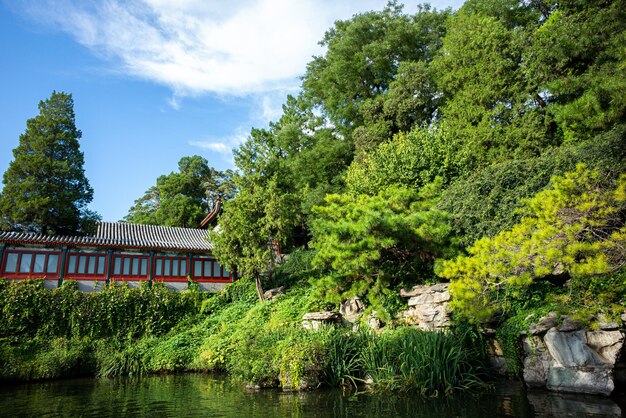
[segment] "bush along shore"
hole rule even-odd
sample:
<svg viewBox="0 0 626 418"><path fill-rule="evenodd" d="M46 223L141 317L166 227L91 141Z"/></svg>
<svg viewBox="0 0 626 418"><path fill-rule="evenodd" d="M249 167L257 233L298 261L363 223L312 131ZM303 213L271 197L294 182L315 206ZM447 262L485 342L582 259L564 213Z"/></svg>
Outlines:
<svg viewBox="0 0 626 418"><path fill-rule="evenodd" d="M365 326L356 331L331 326L313 330L303 328L301 322L303 314L315 308L308 283L295 284L285 294L264 302L259 302L253 281L242 279L218 294L206 294L193 289L181 292L172 292L156 284L151 287L129 288L117 285L108 286L99 293L81 293L70 282L54 290L44 289L42 281L0 282L0 377L4 382L84 376L106 377L178 372L225 372L246 384L256 387L280 387L287 390L301 390L327 386L368 387L375 390L411 391L430 396L448 394L456 390L484 388L489 377L482 341L473 329L457 327L445 332L425 332L409 327L392 328L376 333Z"/></svg>

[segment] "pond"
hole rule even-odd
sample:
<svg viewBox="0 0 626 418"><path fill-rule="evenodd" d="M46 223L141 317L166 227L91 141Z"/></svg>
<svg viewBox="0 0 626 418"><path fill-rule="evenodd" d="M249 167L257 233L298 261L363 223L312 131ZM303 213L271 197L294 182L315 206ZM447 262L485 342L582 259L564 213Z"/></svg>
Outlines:
<svg viewBox="0 0 626 418"><path fill-rule="evenodd" d="M106 379L76 379L0 386L0 416L24 416L51 417L62 416L103 417L107 416L196 417L382 417L493 417L505 416L524 417L593 417L622 416L622 410L626 412L623 393L610 398L590 397L539 392L526 392L521 384L513 382L499 384L496 389L479 395L461 394L448 398L424 398L414 395L347 395L338 390L322 390L299 393L292 393L275 390L248 390L223 376L196 374L183 374L134 378Z"/></svg>

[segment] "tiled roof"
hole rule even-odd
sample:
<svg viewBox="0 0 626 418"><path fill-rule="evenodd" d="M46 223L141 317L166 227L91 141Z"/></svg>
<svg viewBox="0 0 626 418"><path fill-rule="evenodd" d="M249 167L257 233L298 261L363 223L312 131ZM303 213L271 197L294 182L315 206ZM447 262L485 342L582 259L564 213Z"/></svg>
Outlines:
<svg viewBox="0 0 626 418"><path fill-rule="evenodd" d="M214 247L208 240L208 234L206 230L190 228L170 227L110 222L99 222L96 234L92 236L64 236L17 232L0 232L0 242L79 246L101 246L115 248L139 248L163 250L209 251Z"/></svg>

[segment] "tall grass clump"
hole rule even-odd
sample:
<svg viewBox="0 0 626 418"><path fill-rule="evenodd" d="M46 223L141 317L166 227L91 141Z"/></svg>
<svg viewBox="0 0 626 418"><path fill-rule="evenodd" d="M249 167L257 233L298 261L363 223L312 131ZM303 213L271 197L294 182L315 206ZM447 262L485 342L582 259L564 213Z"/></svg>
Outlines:
<svg viewBox="0 0 626 418"><path fill-rule="evenodd" d="M331 387L357 386L357 381L362 379L362 373L360 367L360 363L361 348L366 337L362 332L354 333L332 327L326 327L319 331L320 338L323 342L324 356L324 362L323 383Z"/></svg>
<svg viewBox="0 0 626 418"><path fill-rule="evenodd" d="M472 338L469 331L425 332L410 328L399 328L401 329L384 332L380 335L368 335L361 352L361 363L363 371L374 390L415 391L426 396L448 395L456 390L467 390L485 386L485 381L488 377L481 343Z"/></svg>

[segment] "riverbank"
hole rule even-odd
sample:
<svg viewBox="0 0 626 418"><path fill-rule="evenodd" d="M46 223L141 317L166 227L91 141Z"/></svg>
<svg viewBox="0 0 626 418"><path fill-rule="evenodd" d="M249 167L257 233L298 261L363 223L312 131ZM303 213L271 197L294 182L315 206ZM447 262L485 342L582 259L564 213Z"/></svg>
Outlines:
<svg viewBox="0 0 626 418"><path fill-rule="evenodd" d="M254 283L241 279L220 293L211 295L194 291L170 292L161 287L131 289L114 286L99 293L83 293L68 286L53 290L44 289L40 281L2 283L3 316L0 373L3 381L50 379L72 376L107 377L191 371L224 372L253 387L278 387L289 390L359 385L367 381L370 387L379 390L414 391L427 395L439 395L459 389L474 390L485 386L489 378L482 341L468 329L439 333L421 332L411 328L390 329L379 334L365 330L353 332L331 327L315 331L304 329L301 324L302 315L316 307L306 284L295 285L285 294L263 303L258 302Z"/></svg>
<svg viewBox="0 0 626 418"><path fill-rule="evenodd" d="M259 303L254 281L241 279L217 294L201 293L192 286L184 292L170 292L162 286L135 288L114 285L98 293L84 293L68 285L53 290L45 289L41 281L0 282L0 311L3 316L0 325L0 381L8 382L63 378L80 376L111 377L188 372L225 373L251 388L280 388L291 392L324 387L360 387L376 392L409 392L429 396L448 395L457 391L482 391L496 379L493 359L495 339L486 339L482 330L466 325L457 325L441 332L427 332L391 321L381 329L370 329L371 314L362 315L359 329L354 331L354 323L310 329L303 326L303 314L321 309L306 280L291 281L285 292ZM524 357L515 357L523 363L524 378L528 385L527 373L532 372L543 378L545 384L530 384L545 387L553 373L562 371L563 362L547 362L547 356L535 342ZM520 378L522 368L501 352L500 365L506 364L510 377ZM610 394L613 389L613 372L603 363L598 363L611 387L603 392L586 392ZM540 337L557 325L558 317L543 328L534 327L530 332ZM571 332L587 338L594 333L563 329L564 323L557 327L568 339ZM432 296L429 292L412 297L437 302L448 298ZM409 303L416 312L436 309L413 301ZM543 351L561 355L564 351L555 346ZM606 358L608 351L597 343L596 350ZM510 335L509 345L517 334L500 332L500 337ZM527 360L536 362L547 370L534 368ZM611 346L613 357L619 357L618 348ZM579 337L581 352L588 348ZM575 384L569 391L579 391ZM569 343L569 351L576 347Z"/></svg>

